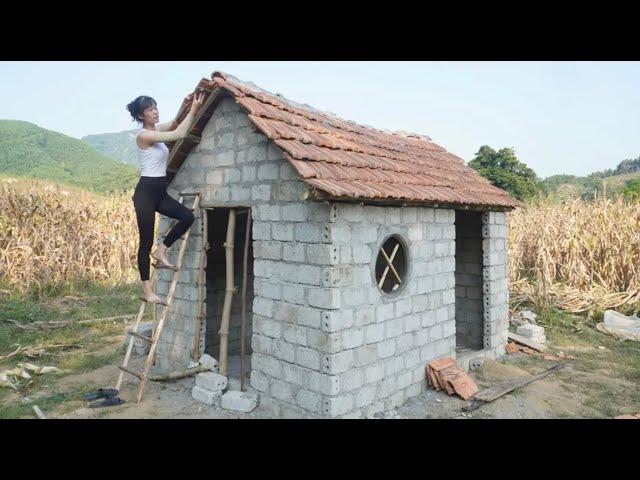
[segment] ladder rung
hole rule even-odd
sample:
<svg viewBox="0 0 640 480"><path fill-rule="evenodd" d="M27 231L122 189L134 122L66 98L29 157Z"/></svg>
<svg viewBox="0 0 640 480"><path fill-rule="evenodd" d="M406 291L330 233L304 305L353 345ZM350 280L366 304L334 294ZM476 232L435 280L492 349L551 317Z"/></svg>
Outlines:
<svg viewBox="0 0 640 480"><path fill-rule="evenodd" d="M200 195L200 192L180 192L179 195L180 196L184 197L187 196L196 196Z"/></svg>
<svg viewBox="0 0 640 480"><path fill-rule="evenodd" d="M130 370L125 367L121 366L118 367L118 368L127 373L138 378L138 379L143 380L143 376L142 375Z"/></svg>
<svg viewBox="0 0 640 480"><path fill-rule="evenodd" d="M141 339L150 343L152 343L152 338L144 336L139 333L131 331L129 331L128 334Z"/></svg>

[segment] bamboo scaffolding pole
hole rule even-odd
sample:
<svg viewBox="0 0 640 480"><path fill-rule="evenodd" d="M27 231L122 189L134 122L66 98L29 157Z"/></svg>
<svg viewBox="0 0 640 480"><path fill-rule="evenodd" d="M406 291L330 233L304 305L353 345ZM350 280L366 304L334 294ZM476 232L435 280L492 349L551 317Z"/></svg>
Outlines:
<svg viewBox="0 0 640 480"><path fill-rule="evenodd" d="M384 282L389 271L389 265L387 265L384 270L378 285L381 289ZM401 244L396 244L392 252L392 254L390 258L386 257L388 261L393 262L394 258L400 245ZM385 258L386 256L386 251L385 253Z"/></svg>
<svg viewBox="0 0 640 480"><path fill-rule="evenodd" d="M233 255L236 213L234 209L230 209L227 228L226 240L224 244L226 265L226 285L221 324L219 332L220 342L220 353L219 366L220 374L226 376L228 372L228 340L230 316L232 298L234 289Z"/></svg>
<svg viewBox="0 0 640 480"><path fill-rule="evenodd" d="M199 365L197 367L180 371L174 372L164 375L150 376L148 380L158 382L183 378L200 373L209 371L209 368Z"/></svg>
<svg viewBox="0 0 640 480"><path fill-rule="evenodd" d="M401 279L397 271L393 265L392 261L386 253L383 247L381 250L380 250L387 262L392 271L398 280L398 283L401 283ZM399 245L398 243L397 246Z"/></svg>
<svg viewBox="0 0 640 480"><path fill-rule="evenodd" d="M208 214L206 210L202 208L200 209L203 228L203 234L202 241L203 243L199 265L198 278L198 312L196 318L194 341L193 357L194 361L198 361L201 353L200 348L202 323L205 315L204 302L204 285L206 284L206 280L204 272L204 265L209 247L208 242Z"/></svg>
<svg viewBox="0 0 640 480"><path fill-rule="evenodd" d="M246 323L246 300L247 278L248 247L251 240L250 230L251 228L251 210L250 208L246 210L247 214L245 235L244 244L243 267L243 280L241 298L242 298L241 307L241 326L240 361L240 375L241 391L245 391L244 385L245 379L245 345Z"/></svg>

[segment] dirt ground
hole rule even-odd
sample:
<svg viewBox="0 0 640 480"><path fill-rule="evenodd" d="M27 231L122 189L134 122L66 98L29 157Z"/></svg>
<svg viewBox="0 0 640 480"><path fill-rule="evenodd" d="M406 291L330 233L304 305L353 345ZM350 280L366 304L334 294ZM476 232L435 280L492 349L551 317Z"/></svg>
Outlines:
<svg viewBox="0 0 640 480"><path fill-rule="evenodd" d="M636 370L620 370L626 365L639 365L633 349L624 363L619 365L612 360L613 350L623 347L615 340L596 332L597 339L609 347L595 345L592 340L579 342L568 336L558 336L553 339L551 351L556 352L561 350L576 357L571 360L561 360L566 366L546 377L510 393L471 412L464 412L462 408L469 404L462 399L429 389L394 410L377 414L375 418L391 419L470 418L534 419L543 418L611 418L624 413L640 413L640 397ZM127 401L123 405L98 409L87 408L87 403L79 399L62 402L44 413L49 418L80 419L87 418L197 418L238 419L271 418L260 406L248 415L205 406L192 399L191 390L195 382L194 377L168 382L148 382L141 403L135 405L134 398L137 380L125 374L120 397ZM558 360L545 360L540 356L518 353L504 356L500 361L485 361L482 367L469 373L481 390L508 379L535 375L558 363ZM101 387L112 387L117 380L121 356L116 356L114 362L84 373L62 376L54 382L43 386L26 400L16 393L5 396L3 402L28 402L38 404L37 398L57 392L84 392ZM121 350L124 334L104 338L105 343L99 354ZM130 364L134 370L141 370L145 356L133 356ZM230 380L230 389L239 389L239 381Z"/></svg>

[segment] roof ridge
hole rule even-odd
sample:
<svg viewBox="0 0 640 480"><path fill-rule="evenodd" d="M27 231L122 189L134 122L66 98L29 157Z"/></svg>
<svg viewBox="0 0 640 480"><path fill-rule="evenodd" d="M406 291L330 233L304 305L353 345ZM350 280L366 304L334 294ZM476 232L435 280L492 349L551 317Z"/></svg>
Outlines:
<svg viewBox="0 0 640 480"><path fill-rule="evenodd" d="M429 143L433 143L431 137L425 134L422 134L400 130L397 131L377 128L370 125L362 124L355 121L341 117L333 112L318 109L307 104L302 104L291 99L279 93L275 93L258 86L252 82L243 81L232 75L220 71L216 71L212 74L212 78L219 77L227 81L233 82L252 90L269 95L275 96L289 104L289 105L314 114L327 116L339 121L369 130L375 131L408 138L414 138L427 141Z"/></svg>

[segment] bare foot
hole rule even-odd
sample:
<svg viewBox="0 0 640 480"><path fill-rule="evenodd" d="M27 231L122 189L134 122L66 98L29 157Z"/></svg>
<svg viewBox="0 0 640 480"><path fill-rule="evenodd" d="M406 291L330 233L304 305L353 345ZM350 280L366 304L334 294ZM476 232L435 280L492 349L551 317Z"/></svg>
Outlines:
<svg viewBox="0 0 640 480"><path fill-rule="evenodd" d="M148 303L154 303L163 305L167 306L167 303L159 297L153 293L152 293L148 295L144 295L140 297L141 300Z"/></svg>
<svg viewBox="0 0 640 480"><path fill-rule="evenodd" d="M154 268L165 268L169 269L176 270L176 266L170 263L166 255L167 253L157 250L150 256L155 260L156 260L156 264L154 264Z"/></svg>

